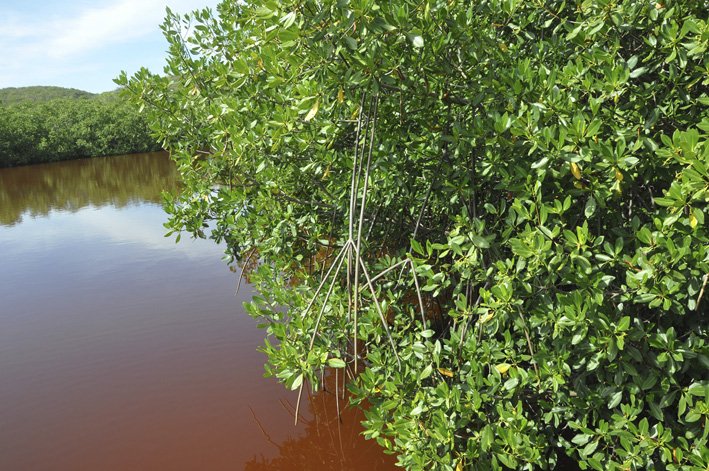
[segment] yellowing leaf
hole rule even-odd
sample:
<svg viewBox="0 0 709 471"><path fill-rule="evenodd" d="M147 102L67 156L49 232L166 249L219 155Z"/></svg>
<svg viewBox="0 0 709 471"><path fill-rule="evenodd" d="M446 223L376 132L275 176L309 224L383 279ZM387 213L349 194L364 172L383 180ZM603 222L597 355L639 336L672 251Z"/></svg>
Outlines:
<svg viewBox="0 0 709 471"><path fill-rule="evenodd" d="M500 374L505 374L510 369L511 365L507 363L502 363L495 366L495 367Z"/></svg>
<svg viewBox="0 0 709 471"><path fill-rule="evenodd" d="M579 181L582 177L581 170L579 166L579 165L574 162L571 162L570 166L572 175Z"/></svg>
<svg viewBox="0 0 709 471"><path fill-rule="evenodd" d="M689 218L689 223L692 228L693 229L695 229L697 227L698 223L698 221L696 217L693 213L690 213Z"/></svg>
<svg viewBox="0 0 709 471"><path fill-rule="evenodd" d="M458 462L456 466L456 471L463 471L464 469L463 464L463 460L462 460Z"/></svg>
<svg viewBox="0 0 709 471"><path fill-rule="evenodd" d="M338 92L337 99L339 103L343 103L345 98L343 89L341 87Z"/></svg>
<svg viewBox="0 0 709 471"><path fill-rule="evenodd" d="M454 373L452 371L445 368L438 368L439 373L450 378L452 378L454 377Z"/></svg>
<svg viewBox="0 0 709 471"><path fill-rule="evenodd" d="M317 99L315 103L308 113L306 115L304 119L304 121L308 122L314 118L314 117L317 113L319 109L319 99Z"/></svg>
<svg viewBox="0 0 709 471"><path fill-rule="evenodd" d="M615 179L618 181L622 181L624 177L623 176L623 175L617 167L615 170Z"/></svg>
<svg viewBox="0 0 709 471"><path fill-rule="evenodd" d="M481 324L483 324L487 322L494 317L494 314L492 312L488 312L488 313L480 317L479 321L477 321Z"/></svg>
<svg viewBox="0 0 709 471"><path fill-rule="evenodd" d="M616 180L611 187L611 190L618 195L620 195L622 194L622 190L620 186L620 181Z"/></svg>

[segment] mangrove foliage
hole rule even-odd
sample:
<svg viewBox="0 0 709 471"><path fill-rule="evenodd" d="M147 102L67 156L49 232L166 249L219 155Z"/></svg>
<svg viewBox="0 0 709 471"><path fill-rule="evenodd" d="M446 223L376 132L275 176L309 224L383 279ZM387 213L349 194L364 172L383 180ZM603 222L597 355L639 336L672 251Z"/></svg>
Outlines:
<svg viewBox="0 0 709 471"><path fill-rule="evenodd" d="M706 0L484 0L476 1L438 0L247 0L221 2L216 12L203 10L180 16L169 11L163 27L169 46L166 77L143 71L117 80L146 112L151 127L176 160L186 187L168 207L171 231L206 236L227 241L231 255L252 270L247 275L260 292L247 307L266 329L267 372L292 389L319 388L323 369L334 368L339 393L346 383L356 404L367 400L365 432L408 469L552 469L565 458L583 469L705 470L709 462L709 348L706 287L709 274L709 242L706 225L709 190L709 31Z"/></svg>

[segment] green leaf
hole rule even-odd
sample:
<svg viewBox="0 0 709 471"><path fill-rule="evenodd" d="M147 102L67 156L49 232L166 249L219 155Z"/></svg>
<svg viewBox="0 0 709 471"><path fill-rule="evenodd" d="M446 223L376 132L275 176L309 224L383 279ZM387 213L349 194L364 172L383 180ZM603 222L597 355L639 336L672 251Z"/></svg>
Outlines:
<svg viewBox="0 0 709 471"><path fill-rule="evenodd" d="M419 380L423 380L427 378L432 375L433 369L433 365L429 364L422 370L419 376Z"/></svg>
<svg viewBox="0 0 709 471"><path fill-rule="evenodd" d="M328 359L328 366L332 367L333 368L343 368L347 365L346 364L342 359L338 358L332 358Z"/></svg>
<svg viewBox="0 0 709 471"><path fill-rule="evenodd" d="M275 14L275 12L265 6L260 6L254 10L255 15L259 18L262 19L267 19L271 17Z"/></svg>
<svg viewBox="0 0 709 471"><path fill-rule="evenodd" d="M589 456L597 449L599 442L596 440L590 442L585 446L581 452L582 456Z"/></svg>
<svg viewBox="0 0 709 471"><path fill-rule="evenodd" d="M616 330L620 332L627 331L630 325L630 317L628 316L622 316L618 323Z"/></svg>
<svg viewBox="0 0 709 471"><path fill-rule="evenodd" d="M435 331L430 329L428 329L423 331L422 332L421 330L420 335L425 338L429 338L435 335Z"/></svg>
<svg viewBox="0 0 709 471"><path fill-rule="evenodd" d="M503 385L506 390L511 390L515 388L516 388L520 381L518 376L513 378L509 378Z"/></svg>
<svg viewBox="0 0 709 471"><path fill-rule="evenodd" d="M639 77L647 72L648 68L646 67L639 67L641 68L634 69L630 74L630 78L635 78Z"/></svg>
<svg viewBox="0 0 709 471"><path fill-rule="evenodd" d="M590 218L591 217L595 214L596 208L596 201L594 197L590 196L587 201L584 211L586 218Z"/></svg>
<svg viewBox="0 0 709 471"><path fill-rule="evenodd" d="M503 463L507 468L514 469L517 467L517 463L516 459L512 456L504 453L499 453L495 454L495 456L499 461Z"/></svg>
<svg viewBox="0 0 709 471"><path fill-rule="evenodd" d="M709 391L709 385L696 382L690 385L687 390L691 395L701 397L705 397Z"/></svg>
<svg viewBox="0 0 709 471"><path fill-rule="evenodd" d="M580 446L584 445L589 442L589 441L592 437L592 435L588 434L577 434L572 438L572 442Z"/></svg>
<svg viewBox="0 0 709 471"><path fill-rule="evenodd" d="M344 40L348 48L352 50L357 50L358 46L357 40L349 36L344 36Z"/></svg>
<svg viewBox="0 0 709 471"><path fill-rule="evenodd" d="M423 248L419 242L412 238L411 242L411 246L414 252L420 255L424 255L425 256L426 254Z"/></svg>
<svg viewBox="0 0 709 471"><path fill-rule="evenodd" d="M653 401L649 401L648 403L651 415L656 419L659 421L663 421L664 419L664 415L662 411L658 405Z"/></svg>
<svg viewBox="0 0 709 471"><path fill-rule="evenodd" d="M291 390L295 390L299 388L303 382L304 375L300 372L295 378L291 384L290 388Z"/></svg>
<svg viewBox="0 0 709 471"><path fill-rule="evenodd" d="M294 23L296 19L296 12L294 11L288 13L281 18L280 21L285 29L287 29L294 24Z"/></svg>
<svg viewBox="0 0 709 471"><path fill-rule="evenodd" d="M608 403L608 409L612 409L619 405L622 399L622 391L618 391L611 395L611 396Z"/></svg>
<svg viewBox="0 0 709 471"><path fill-rule="evenodd" d="M647 245L650 245L652 240L652 235L649 229L645 226L644 226L637 232L636 237L642 242Z"/></svg>
<svg viewBox="0 0 709 471"><path fill-rule="evenodd" d="M646 375L642 380L641 387L644 390L648 390L652 388L657 382L658 378L656 374L654 372L648 371L647 370Z"/></svg>
<svg viewBox="0 0 709 471"><path fill-rule="evenodd" d="M535 162L531 165L531 168L534 169L540 168L546 166L549 160L549 157L544 157Z"/></svg>
<svg viewBox="0 0 709 471"><path fill-rule="evenodd" d="M471 240L473 244L479 248L485 249L490 247L488 240L483 237L476 235L471 235Z"/></svg>
<svg viewBox="0 0 709 471"><path fill-rule="evenodd" d="M485 425L481 432L481 448L485 451L489 450L494 440L494 435L491 425Z"/></svg>

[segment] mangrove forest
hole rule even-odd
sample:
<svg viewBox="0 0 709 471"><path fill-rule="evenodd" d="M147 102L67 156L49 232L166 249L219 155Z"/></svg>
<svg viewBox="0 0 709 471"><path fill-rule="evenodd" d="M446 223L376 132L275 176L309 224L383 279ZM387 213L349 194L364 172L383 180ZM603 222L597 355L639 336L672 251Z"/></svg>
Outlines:
<svg viewBox="0 0 709 471"><path fill-rule="evenodd" d="M58 87L42 87L0 88L0 167L4 167L90 157L155 151L161 148L152 137L144 117L115 91L98 94Z"/></svg>

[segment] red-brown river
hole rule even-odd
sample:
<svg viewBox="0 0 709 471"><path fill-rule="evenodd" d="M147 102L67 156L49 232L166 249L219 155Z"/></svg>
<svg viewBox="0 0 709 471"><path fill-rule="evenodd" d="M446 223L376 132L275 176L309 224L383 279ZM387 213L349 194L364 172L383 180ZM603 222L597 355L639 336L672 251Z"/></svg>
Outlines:
<svg viewBox="0 0 709 471"><path fill-rule="evenodd" d="M298 427L292 425L296 396L274 380L263 378L264 356L257 351L264 334L244 312L242 304L252 294L246 285L235 295L238 274L232 273L221 259L223 249L209 241L165 238L160 192L177 188L175 169L164 154L146 154L65 162L0 170L0 471L73 471L394 470L394 458L384 455L376 444L361 438L361 413L348 408L338 422L334 396L323 391L306 399Z"/></svg>

